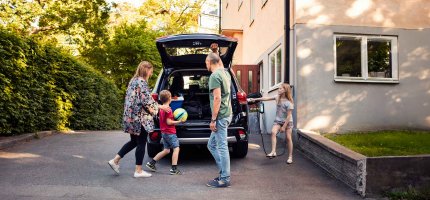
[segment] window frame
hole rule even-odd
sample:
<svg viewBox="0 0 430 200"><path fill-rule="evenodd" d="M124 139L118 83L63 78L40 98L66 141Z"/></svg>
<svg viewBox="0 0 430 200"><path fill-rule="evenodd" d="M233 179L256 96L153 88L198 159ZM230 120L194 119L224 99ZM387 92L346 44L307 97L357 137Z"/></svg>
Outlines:
<svg viewBox="0 0 430 200"><path fill-rule="evenodd" d="M353 82L376 83L399 83L399 77L398 54L398 37L396 36L369 35L350 34L334 34L333 39L334 43L333 45L334 59L334 82ZM360 40L361 62L360 64L362 77L351 77L337 76L337 55L336 44L337 38L342 38L340 37L359 38ZM368 53L367 49L368 39L381 39L385 40L390 41L391 47L391 62L392 78L374 77L368 77Z"/></svg>
<svg viewBox="0 0 430 200"><path fill-rule="evenodd" d="M282 82L283 76L283 62L282 45L279 45L272 51L268 54L269 72L269 91L277 88L279 84L283 83ZM275 61L275 70L274 77L272 77L272 64L271 57L274 56L275 58L274 63ZM281 52L281 59L280 66L276 66L277 62L277 54L280 50ZM278 70L278 67L282 68L280 70L280 72L281 74L279 78L281 80L276 80L276 74ZM272 84L272 80L275 79L273 86Z"/></svg>
<svg viewBox="0 0 430 200"><path fill-rule="evenodd" d="M255 0L250 0L250 25L249 25L250 27L253 23L255 19Z"/></svg>

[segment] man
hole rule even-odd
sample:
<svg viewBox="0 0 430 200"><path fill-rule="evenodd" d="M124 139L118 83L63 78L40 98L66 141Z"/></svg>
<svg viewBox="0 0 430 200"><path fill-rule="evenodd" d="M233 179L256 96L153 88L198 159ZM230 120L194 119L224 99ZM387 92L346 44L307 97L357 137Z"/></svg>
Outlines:
<svg viewBox="0 0 430 200"><path fill-rule="evenodd" d="M219 170L219 176L207 183L207 186L217 188L230 187L230 159L227 140L227 129L231 121L232 116L232 112L230 94L230 88L231 80L230 76L223 66L220 58L217 53L209 53L205 61L208 70L212 72L209 81L210 105L212 113L210 128L212 132L207 145L208 148L215 160Z"/></svg>

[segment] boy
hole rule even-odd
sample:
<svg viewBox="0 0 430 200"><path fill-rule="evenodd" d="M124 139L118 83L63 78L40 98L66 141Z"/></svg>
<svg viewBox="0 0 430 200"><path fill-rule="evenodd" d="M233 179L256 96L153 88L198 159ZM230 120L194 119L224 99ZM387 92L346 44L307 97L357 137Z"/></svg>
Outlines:
<svg viewBox="0 0 430 200"><path fill-rule="evenodd" d="M172 167L170 170L170 175L180 175L183 173L177 168L177 164L179 152L179 142L177 138L176 133L175 125L184 122L182 121L175 121L173 116L173 112L169 105L171 102L171 94L168 90L164 90L160 92L160 100L162 104L168 107L168 112L160 109L159 114L159 119L160 129L162 134L163 142L164 149L155 156L151 161L146 164L146 167L155 172L156 168L155 163L165 156L170 153L170 148L173 148L172 163Z"/></svg>

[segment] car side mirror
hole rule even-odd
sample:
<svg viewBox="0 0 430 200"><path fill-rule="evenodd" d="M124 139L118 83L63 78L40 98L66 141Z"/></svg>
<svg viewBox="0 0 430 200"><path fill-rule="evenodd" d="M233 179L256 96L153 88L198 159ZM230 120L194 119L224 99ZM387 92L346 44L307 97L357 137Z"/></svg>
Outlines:
<svg viewBox="0 0 430 200"><path fill-rule="evenodd" d="M260 102L259 105L259 111L260 113L264 113L264 103Z"/></svg>

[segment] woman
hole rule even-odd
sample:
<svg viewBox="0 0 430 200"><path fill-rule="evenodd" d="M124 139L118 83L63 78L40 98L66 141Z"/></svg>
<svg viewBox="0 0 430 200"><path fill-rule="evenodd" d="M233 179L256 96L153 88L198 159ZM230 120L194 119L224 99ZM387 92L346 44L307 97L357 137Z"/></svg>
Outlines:
<svg viewBox="0 0 430 200"><path fill-rule="evenodd" d="M108 162L109 166L119 175L119 161L129 152L136 147L135 155L136 163L134 177L150 177L151 174L141 169L145 153L145 148L148 133L153 131L154 125L153 118L158 112L158 104L153 99L147 82L153 72L153 67L148 61L142 61L138 66L134 76L130 81L127 88L124 106L123 123L123 131L130 134L130 141L123 145L123 146L114 158Z"/></svg>

